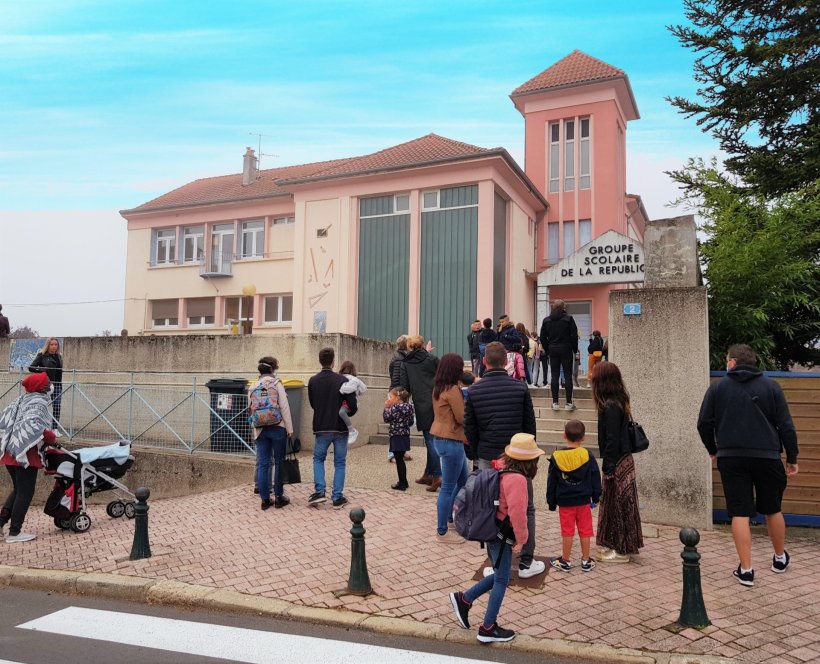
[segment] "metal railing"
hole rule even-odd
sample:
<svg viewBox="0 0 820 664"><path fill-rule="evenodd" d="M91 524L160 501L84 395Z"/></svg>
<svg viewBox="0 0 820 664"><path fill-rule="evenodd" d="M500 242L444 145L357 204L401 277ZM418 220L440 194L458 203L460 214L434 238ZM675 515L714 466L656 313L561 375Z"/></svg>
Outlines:
<svg viewBox="0 0 820 664"><path fill-rule="evenodd" d="M200 276L204 277L217 276L232 276L232 266L234 257L231 252L211 252L209 256L200 260Z"/></svg>

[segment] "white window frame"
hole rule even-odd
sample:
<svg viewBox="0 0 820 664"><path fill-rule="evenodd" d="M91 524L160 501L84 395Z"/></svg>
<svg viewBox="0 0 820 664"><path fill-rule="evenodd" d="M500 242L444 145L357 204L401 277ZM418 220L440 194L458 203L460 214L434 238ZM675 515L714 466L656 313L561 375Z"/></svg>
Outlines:
<svg viewBox="0 0 820 664"><path fill-rule="evenodd" d="M575 151L577 130L575 119L564 120L564 192L570 192L575 190L575 162L576 158ZM569 130L572 132L572 138L568 138Z"/></svg>
<svg viewBox="0 0 820 664"><path fill-rule="evenodd" d="M162 318L156 318L153 311L154 303L152 300L151 305L152 310L151 313L151 328L179 328L178 307L178 300L177 303L177 316L169 316ZM177 322L172 323L172 320Z"/></svg>
<svg viewBox="0 0 820 664"><path fill-rule="evenodd" d="M560 141L561 137L561 124L558 122L548 124L549 140L549 145L548 164L549 172L548 193L560 193L561 169ZM553 141L553 128L557 129L557 137Z"/></svg>
<svg viewBox="0 0 820 664"><path fill-rule="evenodd" d="M188 316L187 320L188 327L214 327L215 316L206 316L192 317ZM212 319L210 321L204 320L208 318Z"/></svg>
<svg viewBox="0 0 820 664"><path fill-rule="evenodd" d="M154 265L169 265L176 264L177 228L171 228L169 229L160 229L156 231L155 261ZM160 246L164 244L165 260L160 260ZM168 257L173 253L173 258Z"/></svg>
<svg viewBox="0 0 820 664"><path fill-rule="evenodd" d="M421 195L422 211L434 211L440 209L440 190L431 190L423 191ZM428 194L434 194L436 198L435 206L429 207L426 204L425 199Z"/></svg>
<svg viewBox="0 0 820 664"><path fill-rule="evenodd" d="M273 219L272 224L274 226L286 226L295 224L295 217L291 216L285 217L278 217Z"/></svg>
<svg viewBox="0 0 820 664"><path fill-rule="evenodd" d="M577 250L576 239L576 224L574 220L569 220L562 223L563 240L562 245L564 258L573 254Z"/></svg>
<svg viewBox="0 0 820 664"><path fill-rule="evenodd" d="M396 194L393 198L393 208L394 214L410 214L410 194ZM400 210L398 206L398 202L400 198L402 199L406 199L407 204L406 207Z"/></svg>
<svg viewBox="0 0 820 664"><path fill-rule="evenodd" d="M238 258L245 259L264 258L265 240L265 224L263 219L253 219L240 222L240 239L239 248L241 251ZM245 253L245 244L246 236L251 236L251 248L250 253Z"/></svg>
<svg viewBox="0 0 820 664"><path fill-rule="evenodd" d="M591 117L579 118L579 133L578 184L578 189L591 189L591 144L590 140L591 132ZM586 159L586 165L583 163ZM586 132L583 131L586 127Z"/></svg>
<svg viewBox="0 0 820 664"><path fill-rule="evenodd" d="M193 227L185 227L183 230L183 241L182 262L187 264L198 263L204 259L205 251L205 234L203 226L195 226ZM188 258L187 252L189 239L193 240L194 257Z"/></svg>
<svg viewBox="0 0 820 664"><path fill-rule="evenodd" d="M254 321L253 312L251 310L251 317L248 319L246 312L243 311L245 302L249 299L251 308L253 311L254 306L253 302L254 298L241 295L225 297L223 301L223 316L225 326L229 328L231 324L230 321L235 320L239 323L240 327L244 321ZM238 318L234 319L229 318L227 312L227 306L229 301L236 299L239 301L238 308Z"/></svg>
<svg viewBox="0 0 820 664"><path fill-rule="evenodd" d="M547 227L547 261L549 265L554 265L560 261L560 253L561 249L560 244L560 222L548 222ZM552 235L556 236L553 239Z"/></svg>
<svg viewBox="0 0 820 664"><path fill-rule="evenodd" d="M262 297L262 324L268 326L291 326L293 322L293 293L270 294ZM267 320L268 300L276 300L277 320ZM283 320L284 298L291 298L291 318L288 320Z"/></svg>

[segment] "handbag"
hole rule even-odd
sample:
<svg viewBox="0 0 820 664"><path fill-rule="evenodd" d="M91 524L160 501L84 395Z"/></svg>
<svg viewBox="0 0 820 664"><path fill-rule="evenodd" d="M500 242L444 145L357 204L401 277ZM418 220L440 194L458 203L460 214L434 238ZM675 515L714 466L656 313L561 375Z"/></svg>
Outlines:
<svg viewBox="0 0 820 664"><path fill-rule="evenodd" d="M282 484L297 484L301 483L301 473L298 459L295 452L293 441L289 438L287 443L286 454L280 465L279 475Z"/></svg>
<svg viewBox="0 0 820 664"><path fill-rule="evenodd" d="M638 453L647 450L650 444L648 439L641 425L630 418L629 422L627 424L627 431L631 454Z"/></svg>

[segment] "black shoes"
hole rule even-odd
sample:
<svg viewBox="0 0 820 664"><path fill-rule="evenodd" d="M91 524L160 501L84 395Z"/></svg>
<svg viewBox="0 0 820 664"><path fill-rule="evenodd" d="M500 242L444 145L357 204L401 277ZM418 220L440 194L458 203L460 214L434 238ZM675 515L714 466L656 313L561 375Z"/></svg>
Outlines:
<svg viewBox="0 0 820 664"><path fill-rule="evenodd" d="M326 502L326 497L324 493L315 492L311 495L308 500L308 505L313 506Z"/></svg>
<svg viewBox="0 0 820 664"><path fill-rule="evenodd" d="M391 485L391 489L401 491L406 491L409 486L408 484L407 484L396 483Z"/></svg>
<svg viewBox="0 0 820 664"><path fill-rule="evenodd" d="M502 628L496 623L489 628L485 628L482 624L478 631L477 640L482 643L503 642L507 642L513 640L515 637L515 631Z"/></svg>
<svg viewBox="0 0 820 664"><path fill-rule="evenodd" d="M279 509L284 507L291 503L290 499L283 495L275 498L274 503L274 508Z"/></svg>
<svg viewBox="0 0 820 664"><path fill-rule="evenodd" d="M332 501L332 505L333 509L340 509L344 507L350 503L347 498L343 496L338 499Z"/></svg>
<svg viewBox="0 0 820 664"><path fill-rule="evenodd" d="M261 509L264 511L271 507L274 503L269 499L267 500L262 500L261 503Z"/></svg>
<svg viewBox="0 0 820 664"><path fill-rule="evenodd" d="M468 615L472 605L464 600L463 592L457 592L455 593L450 593L449 597L454 610L457 621L464 629L469 629L470 627Z"/></svg>
<svg viewBox="0 0 820 664"><path fill-rule="evenodd" d="M741 585L749 587L754 587L754 570L747 572L741 572L741 566L739 565L737 569L733 571L733 576L738 580Z"/></svg>
<svg viewBox="0 0 820 664"><path fill-rule="evenodd" d="M771 570L776 573L784 573L788 567L790 562L790 557L787 551L784 552L786 558L785 562L779 562L773 555Z"/></svg>

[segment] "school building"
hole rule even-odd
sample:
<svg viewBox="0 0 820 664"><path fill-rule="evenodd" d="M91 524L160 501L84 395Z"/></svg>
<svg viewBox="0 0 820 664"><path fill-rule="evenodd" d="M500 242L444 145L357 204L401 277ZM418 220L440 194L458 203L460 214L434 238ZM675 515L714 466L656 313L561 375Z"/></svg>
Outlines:
<svg viewBox="0 0 820 664"><path fill-rule="evenodd" d="M368 155L259 171L254 150L246 149L241 173L197 180L121 214L128 223L125 325L130 334L255 334L340 332L389 341L408 331L432 339L438 352L467 352L465 338L472 320L506 313L531 329L539 325L548 299L565 298L584 335L594 328L607 333L608 291L641 283L643 267L641 243L647 216L639 197L625 192L627 122L640 116L625 72L577 50L511 92L511 100L524 118L526 155L523 170L503 147L484 148L431 134Z"/></svg>

